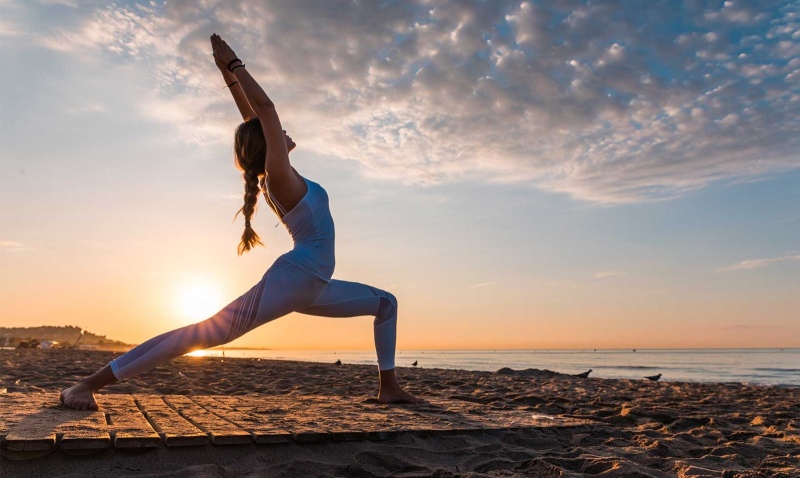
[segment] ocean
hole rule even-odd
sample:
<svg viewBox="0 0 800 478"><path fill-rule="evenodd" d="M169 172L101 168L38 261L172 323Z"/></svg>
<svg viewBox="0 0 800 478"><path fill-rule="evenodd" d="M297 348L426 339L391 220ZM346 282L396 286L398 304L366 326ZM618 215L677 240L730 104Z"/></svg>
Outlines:
<svg viewBox="0 0 800 478"><path fill-rule="evenodd" d="M637 379L662 373L661 381L718 382L735 382L765 385L800 386L800 348L780 349L639 349L611 350L605 349L555 350L401 350L396 354L396 365L400 367L409 366L417 360L419 367L492 371L506 367L517 369L535 368L570 374L580 373L592 369L591 377ZM338 359L344 363L359 364L376 364L375 351L299 351L244 349L224 349L224 356L334 363ZM191 355L223 356L223 349L198 351Z"/></svg>

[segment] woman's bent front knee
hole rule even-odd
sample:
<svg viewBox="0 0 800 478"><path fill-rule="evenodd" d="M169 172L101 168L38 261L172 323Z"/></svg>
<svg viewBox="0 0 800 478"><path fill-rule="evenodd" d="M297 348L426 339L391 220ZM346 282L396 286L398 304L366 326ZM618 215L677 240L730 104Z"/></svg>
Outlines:
<svg viewBox="0 0 800 478"><path fill-rule="evenodd" d="M378 325L388 320L395 319L397 316L398 302L395 296L391 293L384 291L379 291L380 300L378 310L376 314L375 325Z"/></svg>

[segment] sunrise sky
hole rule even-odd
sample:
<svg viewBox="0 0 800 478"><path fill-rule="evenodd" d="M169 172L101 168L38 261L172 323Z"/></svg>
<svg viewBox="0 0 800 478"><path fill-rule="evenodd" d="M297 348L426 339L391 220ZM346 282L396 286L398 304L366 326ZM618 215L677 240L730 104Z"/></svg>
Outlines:
<svg viewBox="0 0 800 478"><path fill-rule="evenodd" d="M249 289L279 255L292 248L289 235L263 200L253 225L268 247L237 257L243 219L231 220L242 203L243 186L232 157L233 130L241 119L211 56L209 37L214 31L226 39L275 102L284 125L298 145L290 157L297 171L327 189L337 232L337 278L366 283L393 292L399 299L398 349L515 348L787 347L800 345L800 10L798 2L685 1L643 2L237 1L116 2L65 0L0 1L0 326L76 325L132 344L208 316ZM245 335L232 345L294 349L372 349L372 318L330 319L291 314Z"/></svg>

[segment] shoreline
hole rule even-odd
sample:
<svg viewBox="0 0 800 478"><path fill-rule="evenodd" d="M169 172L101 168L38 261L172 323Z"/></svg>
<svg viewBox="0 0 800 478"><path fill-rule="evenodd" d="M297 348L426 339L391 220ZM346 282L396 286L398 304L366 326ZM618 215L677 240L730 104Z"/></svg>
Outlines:
<svg viewBox="0 0 800 478"><path fill-rule="evenodd" d="M301 366L313 365L322 366L332 365L331 363L312 360L297 360L293 358L274 358L207 355L186 355L173 360L223 360L265 362L295 363ZM664 384L687 385L698 384L715 385L737 385L753 387L772 387L784 389L800 389L800 384L786 383L767 383L747 381L701 380L682 380L663 377L657 382ZM80 349L30 349L0 348L0 364L4 353L12 353L18 351L25 353L64 354L80 353L103 354L105 362L99 361L97 367L101 367L117 356L126 351L112 350ZM510 368L501 366L494 370L483 370L452 367L421 366L417 368L408 366L397 365L397 370L425 370L436 371L497 373L503 369ZM573 377L577 374L568 373L549 369L528 368L510 370L515 373L548 376ZM605 367L594 365L598 370L591 375L590 380L636 381L645 381L643 377L639 378L613 377L601 377L599 371ZM281 352L281 350L269 349L231 348L226 351L262 351ZM343 362L344 366L375 367L371 364ZM646 369L655 372L665 369L663 367L634 367L638 369ZM0 379L0 389L7 388L9 384ZM93 373L96 369L90 371L87 368L86 375ZM330 352L345 354L349 351ZM373 353L370 351L357 351L361 353ZM8 391L23 391L9 388ZM312 354L319 351L307 351ZM221 349L205 349L217 351Z"/></svg>
<svg viewBox="0 0 800 478"><path fill-rule="evenodd" d="M397 372L400 381L410 392L428 398L473 404L479 410L505 410L590 421L581 429L534 429L468 433L456 432L433 436L404 435L382 442L271 445L177 450L161 447L155 452L136 455L115 451L94 457L77 457L57 453L29 462L13 462L4 458L1 469L10 476L42 476L43 470L58 470L63 477L120 475L118 464L125 464L128 476L334 476L393 476L404 472L407 476L474 477L505 476L574 476L593 473L616 477L790 477L800 468L800 388L719 383L669 382L578 377L540 370L482 371L400 367ZM281 360L204 357L180 357L124 382L108 386L99 396L113 394L140 394L206 396L274 397L310 401L312 408L316 396L334 397L364 408L377 393L377 371L374 365L343 365ZM51 393L94 371L118 354L92 351L0 351L0 388L8 388L8 392Z"/></svg>
<svg viewBox="0 0 800 478"><path fill-rule="evenodd" d="M640 379L647 375L663 374L661 381L701 383L737 383L756 385L800 386L800 371L794 363L800 363L800 349L783 352L778 351L750 350L712 351L703 349L699 351L674 352L663 350L644 351L635 355L629 351L586 352L581 350L540 352L524 351L418 351L408 350L397 353L397 366L409 365L418 360L420 367L454 370L477 370L493 372L505 367L517 369L535 368L552 370L567 374L580 374L591 368L593 378L623 379ZM339 359L352 364L374 364L374 351L316 351L228 349L224 350L200 351L196 355L221 357L224 352L226 358L255 358L324 363L331 363Z"/></svg>

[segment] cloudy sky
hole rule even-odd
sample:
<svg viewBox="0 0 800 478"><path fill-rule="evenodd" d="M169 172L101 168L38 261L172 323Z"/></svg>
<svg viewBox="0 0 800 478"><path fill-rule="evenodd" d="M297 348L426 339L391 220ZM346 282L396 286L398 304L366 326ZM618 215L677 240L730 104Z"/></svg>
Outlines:
<svg viewBox="0 0 800 478"><path fill-rule="evenodd" d="M367 283L393 292L400 299L399 348L542 348L798 346L800 334L800 83L800 3L761 1L616 2L544 1L229 1L109 2L72 0L0 1L0 318L0 325L73 324L132 343L203 318L247 290L292 242L264 202L253 224L268 246L241 257L235 255L243 220L232 221L244 190L232 156L233 130L241 120L212 58L209 37L214 31L226 39L275 102L284 125L298 145L291 158L296 170L327 189L337 229L337 278ZM372 346L371 318L323 319L293 314L246 335L237 344L277 348L368 349Z"/></svg>

